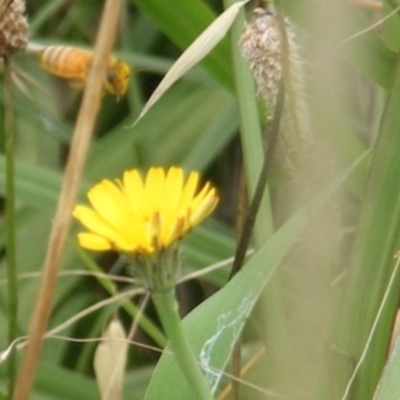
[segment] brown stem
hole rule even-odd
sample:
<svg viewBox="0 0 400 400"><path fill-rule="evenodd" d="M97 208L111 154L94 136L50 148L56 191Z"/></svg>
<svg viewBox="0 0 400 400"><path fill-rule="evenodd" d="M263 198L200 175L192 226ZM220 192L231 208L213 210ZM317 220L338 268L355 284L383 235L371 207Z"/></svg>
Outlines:
<svg viewBox="0 0 400 400"><path fill-rule="evenodd" d="M50 237L43 268L43 273L39 292L30 324L28 335L28 344L24 354L15 392L14 400L28 400L41 350L42 339L47 326L51 309L53 295L56 285L59 268L70 224L70 218L91 139L96 117L99 110L102 93L102 84L108 62L109 55L115 38L121 5L121 0L107 0L104 7L96 42L93 62L90 69L82 102L75 129L65 175Z"/></svg>

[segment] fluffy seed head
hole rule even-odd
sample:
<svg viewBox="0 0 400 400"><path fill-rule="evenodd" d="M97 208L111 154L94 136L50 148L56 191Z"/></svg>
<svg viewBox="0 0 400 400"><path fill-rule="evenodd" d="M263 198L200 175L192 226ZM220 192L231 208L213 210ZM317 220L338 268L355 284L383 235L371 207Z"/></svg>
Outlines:
<svg viewBox="0 0 400 400"><path fill-rule="evenodd" d="M18 51L26 48L28 39L28 23L25 14L25 4L24 0L2 0L0 3L0 56L8 56Z"/></svg>
<svg viewBox="0 0 400 400"><path fill-rule="evenodd" d="M279 83L282 76L281 45L281 39L278 25L276 19L270 12L261 8L257 8L253 11L251 23L246 24L239 43L243 56L247 59L257 87L257 93L266 103L270 110L274 108L279 87Z"/></svg>
<svg viewBox="0 0 400 400"><path fill-rule="evenodd" d="M302 157L303 149L309 146L309 112L306 100L303 65L296 42L294 30L288 20L284 20L284 27L280 28L277 16L262 8L257 8L253 10L252 19L245 27L239 42L243 56L247 60L255 82L258 94L266 105L270 117L274 112L281 79L285 70L285 100L279 135L280 146L285 149L285 163L293 166L298 165L297 159ZM281 33L281 29L285 29L285 37ZM282 53L287 50L287 54Z"/></svg>

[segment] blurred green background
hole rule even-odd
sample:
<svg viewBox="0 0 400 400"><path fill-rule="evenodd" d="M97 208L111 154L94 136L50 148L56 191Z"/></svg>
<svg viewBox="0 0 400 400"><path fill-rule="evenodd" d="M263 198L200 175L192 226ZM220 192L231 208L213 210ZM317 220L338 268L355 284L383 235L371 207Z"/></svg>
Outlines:
<svg viewBox="0 0 400 400"><path fill-rule="evenodd" d="M270 210L275 231L289 222L305 207L309 221L289 253L282 244L283 262L258 303L243 335L243 363L265 350L243 379L258 388L243 385L240 399L341 399L350 375L356 365L385 292L389 294L376 335L349 398L364 400L371 399L385 362L400 286L387 287L395 262L394 255L399 248L399 176L400 105L397 62L400 34L400 14L395 12L380 25L352 38L400 6L395 0L376 1L285 0L279 3L293 23L303 65L312 126L310 134L315 144L309 167L298 179L283 167L291 155L279 150L269 179ZM126 97L119 101L105 95L82 181L80 202L84 200L85 189L102 178L118 178L125 169L177 165L200 171L219 188L221 200L217 213L185 240L183 248L184 273L193 272L234 255L237 206L244 195L242 161L254 156L246 149L242 155L239 122L237 87L231 49L227 36L208 57L180 80L136 126L132 125L149 96L178 56L224 8L219 0L127 0L124 5L114 53L128 63L134 71ZM19 274L19 336L26 334L39 279L27 273L40 272L81 96L64 81L41 70L34 54L26 52L13 57L17 135L16 187L17 193L17 258ZM96 343L74 343L64 339L46 339L31 399L100 399L93 375L92 360ZM103 1L26 0L31 42L46 45L70 45L93 48ZM74 229L65 255L50 324L52 328L109 295L94 278L67 274L75 270L85 270L88 261L75 246ZM123 399L143 399L160 354L131 345ZM229 261L225 267L177 288L184 316L226 283L229 272ZM98 338L108 320L119 307L118 302L94 312L67 327L61 335L80 338ZM6 327L7 307L4 255L5 225L0 220L0 326ZM115 254L93 258L107 273L117 258ZM4 193L4 156L0 154L0 192ZM134 339L154 346L147 334L139 329ZM0 329L0 350L7 347L7 329ZM4 364L0 365L1 391L5 392L6 371ZM313 206L325 191L331 193L321 208ZM121 319L128 329L132 316L119 309ZM249 99L261 109L261 121L266 122L265 110L256 97ZM246 6L247 16L256 4L255 0ZM154 310L149 306L148 315L155 319ZM362 158L356 169L348 168ZM264 268L270 268L267 256ZM239 297L245 293L231 293Z"/></svg>

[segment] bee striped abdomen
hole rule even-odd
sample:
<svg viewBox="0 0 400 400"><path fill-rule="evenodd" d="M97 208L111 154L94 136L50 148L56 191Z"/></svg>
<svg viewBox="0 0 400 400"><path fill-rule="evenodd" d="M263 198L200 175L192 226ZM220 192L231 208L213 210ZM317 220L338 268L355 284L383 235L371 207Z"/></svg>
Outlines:
<svg viewBox="0 0 400 400"><path fill-rule="evenodd" d="M79 78L84 79L87 74L89 66L93 56L92 52L83 49L61 46L49 46L39 53L39 59L41 66L49 72L55 75L66 78Z"/></svg>
<svg viewBox="0 0 400 400"><path fill-rule="evenodd" d="M85 85L87 76L93 57L93 51L73 47L63 46L47 46L37 54L42 68L54 75L68 79L71 87L78 89L82 89ZM102 85L104 91L116 96L119 99L126 94L131 73L130 66L112 55L110 55L108 66Z"/></svg>

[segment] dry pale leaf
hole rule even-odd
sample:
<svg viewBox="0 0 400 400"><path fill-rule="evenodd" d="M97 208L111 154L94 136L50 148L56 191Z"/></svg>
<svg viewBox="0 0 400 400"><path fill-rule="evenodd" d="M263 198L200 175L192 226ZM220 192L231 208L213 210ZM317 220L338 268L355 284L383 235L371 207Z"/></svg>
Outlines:
<svg viewBox="0 0 400 400"><path fill-rule="evenodd" d="M125 332L119 320L115 317L110 323L102 336L102 340L96 350L94 357L94 368L97 381L100 391L102 400L120 400L122 397L122 391L124 374L128 344Z"/></svg>
<svg viewBox="0 0 400 400"><path fill-rule="evenodd" d="M249 0L245 0L233 4L228 8L206 28L182 54L169 70L149 99L135 123L136 124L162 96L172 85L195 65L203 59L222 39L233 23L239 11Z"/></svg>

